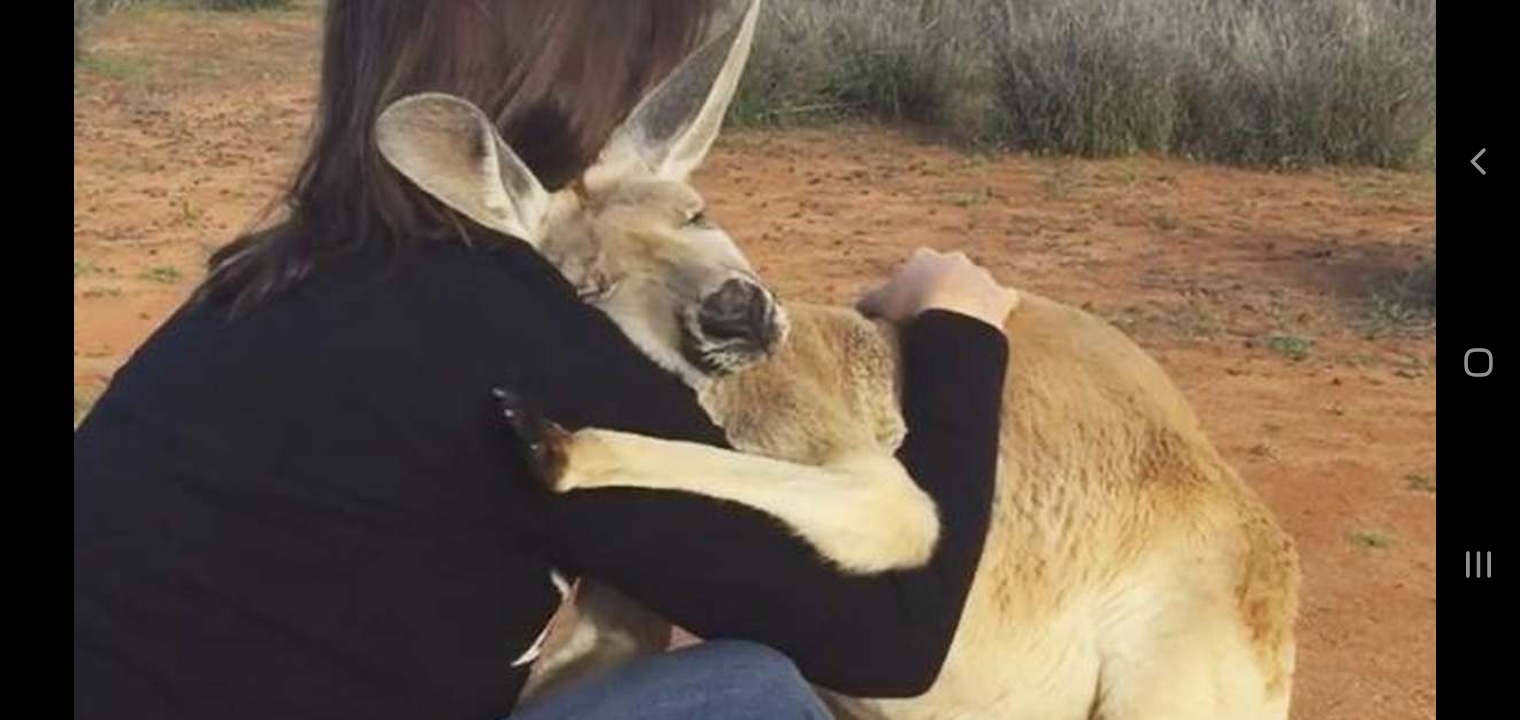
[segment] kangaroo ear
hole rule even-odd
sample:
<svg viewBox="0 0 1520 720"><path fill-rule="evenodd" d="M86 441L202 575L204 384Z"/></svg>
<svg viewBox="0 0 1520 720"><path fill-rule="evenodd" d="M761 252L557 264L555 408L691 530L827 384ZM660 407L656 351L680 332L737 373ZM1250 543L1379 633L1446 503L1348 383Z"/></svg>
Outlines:
<svg viewBox="0 0 1520 720"><path fill-rule="evenodd" d="M403 176L446 206L484 226L537 246L550 197L530 170L501 137L491 120L468 100L435 92L406 97L390 105L375 122L376 142L383 157Z"/></svg>
<svg viewBox="0 0 1520 720"><path fill-rule="evenodd" d="M702 163L718 134L748 59L762 0L751 0L741 19L731 28L711 40L685 61L640 102L628 118L614 133L595 165L587 171L588 184L593 186L636 173L683 181Z"/></svg>

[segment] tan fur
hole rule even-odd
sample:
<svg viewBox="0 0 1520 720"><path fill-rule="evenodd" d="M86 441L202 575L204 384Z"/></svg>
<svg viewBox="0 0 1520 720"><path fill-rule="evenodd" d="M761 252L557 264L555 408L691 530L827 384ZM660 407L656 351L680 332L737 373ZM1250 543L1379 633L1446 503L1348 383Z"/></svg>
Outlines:
<svg viewBox="0 0 1520 720"><path fill-rule="evenodd" d="M897 343L883 341L883 333L891 334L891 328L866 322L853 310L803 305L801 314L788 313L791 328L787 340L773 359L698 389L700 402L712 417L719 418L735 446L748 452L809 464L821 464L833 455L868 447L878 453L890 453L899 446L906 432L899 409L896 369ZM811 369L803 375L789 371L798 366Z"/></svg>
<svg viewBox="0 0 1520 720"><path fill-rule="evenodd" d="M899 718L1284 718L1290 697L1298 575L1294 547L1257 498L1207 441L1187 403L1156 364L1118 331L1080 311L1027 293L1005 327L1013 349L1005 392L999 473L992 528L959 632L937 684L924 696L909 700L832 699L844 714ZM775 459L819 465L853 447L885 453L901 435L895 403L895 337L849 311L793 304L789 347L768 362L702 388L703 404L739 448ZM688 469L684 444L658 441L659 446L575 448L603 465L575 487L629 484L678 489L744 502L771 512L829 556L847 542L839 525L812 518L821 508L857 523L851 506L796 469L716 451ZM862 559L856 546L844 567L902 565L901 548L885 543L875 559ZM869 483L894 503L909 499L895 491L902 478L888 474L840 482ZM757 485L800 496L795 503L779 501ZM744 483L740 494L724 481L707 482L720 473Z"/></svg>
<svg viewBox="0 0 1520 720"><path fill-rule="evenodd" d="M1005 327L1013 350L1004 397L1001 466L988 542L961 626L938 684L924 697L867 704L889 717L1106 718L1286 718L1293 663L1292 625L1297 606L1298 567L1295 549L1254 494L1218 456L1183 398L1156 364L1116 330L1078 310L1027 293ZM805 313L793 307L794 322Z"/></svg>

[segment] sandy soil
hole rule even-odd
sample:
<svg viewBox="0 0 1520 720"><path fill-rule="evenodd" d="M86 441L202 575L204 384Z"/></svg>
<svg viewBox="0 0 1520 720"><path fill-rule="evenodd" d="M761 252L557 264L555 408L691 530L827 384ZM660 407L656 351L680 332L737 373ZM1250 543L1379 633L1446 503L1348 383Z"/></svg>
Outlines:
<svg viewBox="0 0 1520 720"><path fill-rule="evenodd" d="M1435 698L1435 395L1433 322L1413 321L1379 291L1434 254L1434 176L1361 170L1276 174L1148 158L1097 161L978 155L922 144L902 132L860 126L822 130L738 132L724 139L699 181L717 218L740 240L764 276L787 297L847 303L918 245L965 250L1009 283L1088 308L1114 322L1157 356L1190 398L1223 452L1263 494L1301 545L1306 578L1295 718L1320 720L1433 718ZM208 253L249 223L276 192L299 152L313 96L316 12L308 9L281 14L213 15L151 10L115 15L96 27L90 56L75 68L74 84L74 385L76 421L122 361L193 288Z"/></svg>

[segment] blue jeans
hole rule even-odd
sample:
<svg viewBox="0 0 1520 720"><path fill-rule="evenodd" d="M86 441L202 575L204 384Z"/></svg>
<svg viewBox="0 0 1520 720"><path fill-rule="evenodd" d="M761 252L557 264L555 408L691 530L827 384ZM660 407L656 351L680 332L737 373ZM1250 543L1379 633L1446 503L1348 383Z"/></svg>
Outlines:
<svg viewBox="0 0 1520 720"><path fill-rule="evenodd" d="M526 707L510 716L510 720L828 720L831 716L788 658L767 647L749 642L717 640L641 659L585 681L535 699Z"/></svg>

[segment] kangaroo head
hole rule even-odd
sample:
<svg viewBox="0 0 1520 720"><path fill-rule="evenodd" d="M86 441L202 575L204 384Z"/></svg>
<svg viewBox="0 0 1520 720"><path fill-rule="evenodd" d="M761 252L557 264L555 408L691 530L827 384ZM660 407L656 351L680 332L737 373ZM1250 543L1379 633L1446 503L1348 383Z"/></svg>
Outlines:
<svg viewBox="0 0 1520 720"><path fill-rule="evenodd" d="M739 23L703 46L649 93L613 134L597 160L572 187L549 193L500 135L492 121L472 103L446 94L420 94L393 103L376 121L377 144L388 162L417 186L452 209L482 225L530 243L579 289L583 299L607 313L648 356L694 385L743 368L767 356L782 341L788 324L772 292L763 287L733 239L708 217L702 197L689 183L690 174L700 165L715 140L749 54L760 0L752 0Z"/></svg>

